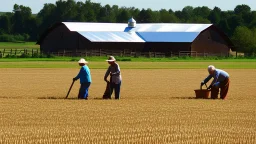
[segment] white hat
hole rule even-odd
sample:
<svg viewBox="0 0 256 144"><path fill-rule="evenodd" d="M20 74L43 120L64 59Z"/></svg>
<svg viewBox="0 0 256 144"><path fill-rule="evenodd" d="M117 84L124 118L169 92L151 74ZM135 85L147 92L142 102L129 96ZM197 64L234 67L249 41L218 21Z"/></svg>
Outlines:
<svg viewBox="0 0 256 144"><path fill-rule="evenodd" d="M108 60L105 60L111 62L115 61L117 60L113 57L115 56L109 56Z"/></svg>
<svg viewBox="0 0 256 144"><path fill-rule="evenodd" d="M209 73L210 71L214 71L216 69L213 65L209 65L208 68Z"/></svg>
<svg viewBox="0 0 256 144"><path fill-rule="evenodd" d="M85 64L89 62L85 61L85 60L86 59L82 58L77 62L80 63L84 63Z"/></svg>

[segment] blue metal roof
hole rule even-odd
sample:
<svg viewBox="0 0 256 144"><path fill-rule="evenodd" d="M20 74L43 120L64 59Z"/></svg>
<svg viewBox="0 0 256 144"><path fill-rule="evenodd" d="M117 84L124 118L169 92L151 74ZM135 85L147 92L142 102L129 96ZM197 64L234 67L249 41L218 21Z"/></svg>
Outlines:
<svg viewBox="0 0 256 144"><path fill-rule="evenodd" d="M129 25L122 23L123 24L113 23L87 23L79 22L81 23L71 22L62 22L70 31L76 31L89 40L93 42L191 42L204 30L213 24L190 24L168 23L163 23L137 24L136 27L126 27Z"/></svg>
<svg viewBox="0 0 256 144"><path fill-rule="evenodd" d="M135 28L132 28L128 27L128 24L122 23L99 23L81 22L61 22L71 31L92 31L96 32L107 31L105 32L114 31L119 31L119 32L123 31L128 32L126 31L143 32L200 32L211 26L213 24L198 24L178 23L152 23L138 24L137 23Z"/></svg>
<svg viewBox="0 0 256 144"><path fill-rule="evenodd" d="M135 32L146 42L193 42L195 38L199 35L199 32Z"/></svg>
<svg viewBox="0 0 256 144"><path fill-rule="evenodd" d="M136 33L132 32L133 33L123 32L84 32L78 31L79 34L83 36L89 40L93 42L145 42L144 40L139 37Z"/></svg>

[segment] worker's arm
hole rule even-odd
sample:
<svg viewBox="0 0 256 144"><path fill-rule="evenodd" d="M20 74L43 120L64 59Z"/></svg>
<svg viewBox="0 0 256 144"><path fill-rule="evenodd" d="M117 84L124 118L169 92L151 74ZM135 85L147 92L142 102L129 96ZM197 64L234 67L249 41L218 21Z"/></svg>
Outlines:
<svg viewBox="0 0 256 144"><path fill-rule="evenodd" d="M214 78L214 79L211 84L213 86L218 86L219 84L218 80L220 73L219 71L215 71Z"/></svg>
<svg viewBox="0 0 256 144"><path fill-rule="evenodd" d="M214 76L210 75L204 79L201 83L202 85L207 83L207 82Z"/></svg>
<svg viewBox="0 0 256 144"><path fill-rule="evenodd" d="M82 66L78 74L75 78L73 78L74 81L78 80L81 76L83 69L83 68Z"/></svg>
<svg viewBox="0 0 256 144"><path fill-rule="evenodd" d="M120 73L120 68L118 64L116 66L116 71L113 73L111 73L112 77L114 75L119 75Z"/></svg>
<svg viewBox="0 0 256 144"><path fill-rule="evenodd" d="M104 78L105 81L108 82L107 77L108 77L110 73L111 68L110 65L106 72Z"/></svg>

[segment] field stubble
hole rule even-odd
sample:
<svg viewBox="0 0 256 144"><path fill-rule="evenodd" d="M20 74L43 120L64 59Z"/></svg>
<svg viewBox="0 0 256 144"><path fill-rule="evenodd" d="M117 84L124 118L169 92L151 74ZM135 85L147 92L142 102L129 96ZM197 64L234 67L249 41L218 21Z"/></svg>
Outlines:
<svg viewBox="0 0 256 144"><path fill-rule="evenodd" d="M121 100L100 100L105 88L105 84L103 80L105 70L99 69L91 69L93 82L90 89L89 100L85 101L76 99L79 86L79 82L75 83L71 92L68 100L62 99L65 97L73 78L77 73L79 69L11 69L0 69L0 74L1 80L0 85L1 89L0 100L0 143L256 143L256 104L255 90L256 84L255 70L237 70L231 69L227 70L231 76L231 82L229 95L227 100L212 100L194 99L195 95L193 90L198 89L201 80L207 76L206 70L198 69L189 69L179 70L175 69L143 70L130 70L126 69L122 70L123 80L121 92Z"/></svg>

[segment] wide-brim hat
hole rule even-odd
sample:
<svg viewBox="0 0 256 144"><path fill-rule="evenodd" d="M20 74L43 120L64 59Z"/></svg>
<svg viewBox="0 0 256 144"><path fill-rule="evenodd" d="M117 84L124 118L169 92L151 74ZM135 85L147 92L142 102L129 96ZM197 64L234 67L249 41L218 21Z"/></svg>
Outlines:
<svg viewBox="0 0 256 144"><path fill-rule="evenodd" d="M82 63L87 64L88 63L85 59L81 58L78 62L78 63Z"/></svg>
<svg viewBox="0 0 256 144"><path fill-rule="evenodd" d="M113 57L115 56L109 56L108 60L105 61L112 62L117 60Z"/></svg>

